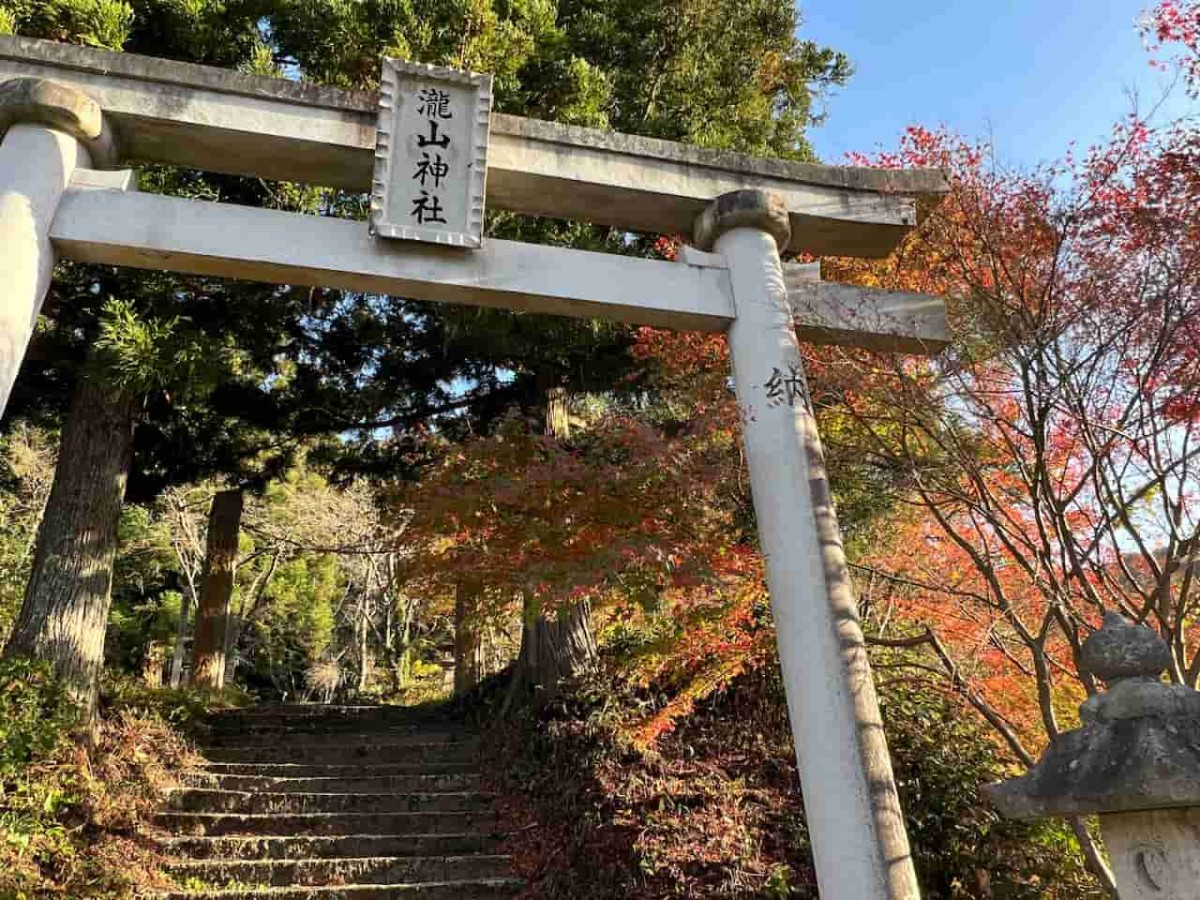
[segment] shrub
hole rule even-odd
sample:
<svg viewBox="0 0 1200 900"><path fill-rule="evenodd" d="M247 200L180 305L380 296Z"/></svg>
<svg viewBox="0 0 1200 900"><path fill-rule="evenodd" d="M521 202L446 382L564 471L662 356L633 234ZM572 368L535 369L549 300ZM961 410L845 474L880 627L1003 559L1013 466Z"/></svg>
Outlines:
<svg viewBox="0 0 1200 900"><path fill-rule="evenodd" d="M68 696L44 664L21 660L0 660L0 899L26 900L47 895L110 900L133 896L137 890L171 887L159 873L159 859L142 826L166 788L172 786L172 772L188 763L191 751L179 730L195 729L209 698L189 691L152 691L129 680L109 681L104 685L93 745L81 747L73 739L77 718Z"/></svg>
<svg viewBox="0 0 1200 900"><path fill-rule="evenodd" d="M70 743L70 731L77 721L66 694L52 674L49 665L24 659L0 659L0 833L8 847L16 850L15 861L19 864L6 875L11 878L25 878L30 862L61 852L68 843L60 819L78 804L80 787L74 774L55 765L53 761L66 757Z"/></svg>
<svg viewBox="0 0 1200 900"><path fill-rule="evenodd" d="M926 899L987 898L1002 900L1096 900L1105 896L1083 868L1078 845L1068 826L1055 822L1018 822L1001 818L996 809L981 795L981 786L1010 776L1011 765L978 718L935 686L920 681L899 681L881 684L880 697L895 774L905 812L914 860Z"/></svg>
<svg viewBox="0 0 1200 900"><path fill-rule="evenodd" d="M646 715L673 702L670 693L629 689L603 676L586 680L536 713L488 725L495 785L512 800L503 807L506 829L517 835L509 847L535 898L596 898L618 896L639 900L666 898L815 898L817 894L786 706L778 671L763 667L740 676L726 690L701 701L647 752L638 752L634 738ZM978 720L930 684L895 681L881 684L881 702L919 877L926 900L1099 900L1103 895L1083 868L1070 830L1053 824L1004 821L980 793L980 786L1006 776L1007 761Z"/></svg>

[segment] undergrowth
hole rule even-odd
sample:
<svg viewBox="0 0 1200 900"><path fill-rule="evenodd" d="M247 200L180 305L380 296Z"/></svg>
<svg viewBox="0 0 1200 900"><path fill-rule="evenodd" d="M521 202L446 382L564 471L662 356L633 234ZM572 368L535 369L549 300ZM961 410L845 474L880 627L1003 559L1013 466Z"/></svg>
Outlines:
<svg viewBox="0 0 1200 900"><path fill-rule="evenodd" d="M128 898L150 889L171 887L158 872L159 859L145 829L162 791L172 786L172 773L194 761L187 735L196 729L214 696L197 692L153 690L127 679L105 681L91 745L79 744L76 710L45 664L23 660L0 660L0 900L31 900L44 897L85 898Z"/></svg>
<svg viewBox="0 0 1200 900"><path fill-rule="evenodd" d="M537 712L486 726L493 789L500 795L504 829L512 833L506 848L530 886L524 897L541 898L816 898L817 892L785 705L778 675L760 670L743 675L721 694L702 702L649 752L638 752L630 738L648 711L671 701L652 692L632 691L605 677L590 679ZM897 683L882 686L882 703L918 873L926 900L1034 900L1094 900L1103 896L1081 867L1068 829L1054 825L1003 821L981 796L978 788L1009 773L990 736L963 709L927 686Z"/></svg>

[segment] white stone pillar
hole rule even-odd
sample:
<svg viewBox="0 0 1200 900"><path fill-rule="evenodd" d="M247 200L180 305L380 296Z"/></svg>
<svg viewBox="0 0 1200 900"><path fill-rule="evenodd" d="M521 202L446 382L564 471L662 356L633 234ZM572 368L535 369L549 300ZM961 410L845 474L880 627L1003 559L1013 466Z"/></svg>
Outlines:
<svg viewBox="0 0 1200 900"><path fill-rule="evenodd" d="M696 243L724 255L730 272L737 317L728 335L739 404L742 408L744 442L798 761L806 813L822 900L914 900L919 894L864 643L825 470L823 453L809 398L778 252L788 242L790 231L786 209L778 198L760 191L740 191L720 197L696 222Z"/></svg>
<svg viewBox="0 0 1200 900"><path fill-rule="evenodd" d="M0 83L0 414L6 406L49 284L55 260L48 232L60 199L76 168L113 162L115 146L97 104L79 91L41 79L19 78Z"/></svg>

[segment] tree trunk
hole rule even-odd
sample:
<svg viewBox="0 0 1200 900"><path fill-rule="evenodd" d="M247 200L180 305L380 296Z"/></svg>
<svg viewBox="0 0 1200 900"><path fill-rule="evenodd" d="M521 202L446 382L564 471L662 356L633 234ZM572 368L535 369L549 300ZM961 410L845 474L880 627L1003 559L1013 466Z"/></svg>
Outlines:
<svg viewBox="0 0 1200 900"><path fill-rule="evenodd" d="M482 633L476 615L476 608L480 592L480 585L472 582L459 583L456 593L455 616L455 645L454 696L461 696L467 693L480 682L483 672Z"/></svg>
<svg viewBox="0 0 1200 900"><path fill-rule="evenodd" d="M534 692L540 703L557 695L561 683L593 668L598 660L598 649L590 624L590 604L585 602L566 607L548 615L537 602L536 598L529 596L526 600L523 618L522 641L512 688L514 693L523 687ZM567 440L570 436L570 394L565 387L552 384L549 378L543 377L538 379L542 386L544 401L544 433L555 440Z"/></svg>
<svg viewBox="0 0 1200 900"><path fill-rule="evenodd" d="M193 589L190 585L181 599L180 615L173 650L169 684L172 689L177 689L181 686L188 630L193 606Z"/></svg>
<svg viewBox="0 0 1200 900"><path fill-rule="evenodd" d="M419 603L405 593L403 600L402 620L400 625L398 646L393 650L393 658L397 660L396 668L397 676L397 689L401 689L407 686L411 677L414 650L413 643L413 633L416 627L416 619Z"/></svg>
<svg viewBox="0 0 1200 900"><path fill-rule="evenodd" d="M526 688L534 691L540 702L551 699L557 694L561 684L592 669L598 660L598 649L590 624L590 604L586 601L563 608L555 615L548 615L538 607L536 599L527 600L520 654L518 658L518 677Z"/></svg>
<svg viewBox="0 0 1200 900"><path fill-rule="evenodd" d="M271 583L280 561L281 554L277 551L272 556L267 568L255 578L247 591L243 592L237 614L230 616L227 622L225 649L226 654L225 683L229 685L233 680L237 666L241 659L239 651L240 640L247 624L261 608L261 601Z"/></svg>
<svg viewBox="0 0 1200 900"><path fill-rule="evenodd" d="M569 393L565 387L557 386L546 389L545 394L545 419L544 434L558 440L570 440Z"/></svg>
<svg viewBox="0 0 1200 900"><path fill-rule="evenodd" d="M137 408L136 396L126 390L111 391L90 377L81 377L64 427L58 465L41 525L33 567L20 613L4 654L48 660L78 699L85 719L90 721L94 711L109 611L119 520L130 465Z"/></svg>
<svg viewBox="0 0 1200 900"><path fill-rule="evenodd" d="M147 645L143 659L142 670L142 680L148 687L160 689L163 685L163 675L167 656L165 643L158 640L151 640Z"/></svg>
<svg viewBox="0 0 1200 900"><path fill-rule="evenodd" d="M1081 848L1087 870L1099 881L1112 900L1121 900L1115 875L1107 861L1096 839L1088 829L1086 820L1081 817L1071 817L1069 822Z"/></svg>
<svg viewBox="0 0 1200 900"><path fill-rule="evenodd" d="M222 685L231 683L234 678L239 660L237 647L244 625L243 612L231 613L226 618L223 660L224 658L224 673L222 679Z"/></svg>
<svg viewBox="0 0 1200 900"><path fill-rule="evenodd" d="M201 584L193 647L193 685L219 690L224 686L225 672L226 634L235 573L243 498L241 490L220 491L214 496L209 519L205 569Z"/></svg>
<svg viewBox="0 0 1200 900"><path fill-rule="evenodd" d="M369 625L370 621L368 601L364 595L359 605L358 639L359 645L359 659L360 665L358 685L358 691L361 695L367 690L373 665L369 644Z"/></svg>

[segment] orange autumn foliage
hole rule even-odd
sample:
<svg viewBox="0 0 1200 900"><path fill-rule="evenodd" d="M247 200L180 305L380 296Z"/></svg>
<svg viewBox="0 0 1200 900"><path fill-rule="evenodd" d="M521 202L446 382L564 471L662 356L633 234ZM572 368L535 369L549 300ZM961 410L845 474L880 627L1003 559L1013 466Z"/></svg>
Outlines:
<svg viewBox="0 0 1200 900"><path fill-rule="evenodd" d="M1108 608L1157 627L1174 650L1173 679L1195 685L1200 674L1196 625L1200 409L1200 230L1194 212L1200 199L1200 135L1182 124L1156 131L1134 118L1117 126L1110 141L1077 158L1030 173L1005 172L985 152L943 133L911 129L899 153L861 162L882 165L941 165L951 174L953 191L894 256L883 262L829 261L825 277L946 296L954 348L934 360L898 360L840 351L826 358L824 378L839 400L834 451L884 471L908 512L887 524L862 559L873 622L891 640L907 634L922 652L915 662L940 671L998 727L1011 749L1028 762L1045 739L1074 724L1076 704L1097 685L1076 665L1080 644ZM945 650L918 638L927 627Z"/></svg>
<svg viewBox="0 0 1200 900"><path fill-rule="evenodd" d="M475 618L501 627L520 618L530 598L545 612L589 600L601 639L614 648L622 677L636 685L654 684L673 698L662 708L651 710L629 737L648 746L698 699L723 686L748 666L758 665L773 646L760 557L741 535L737 520L747 503L737 442L737 408L727 384L724 341L720 336L670 333L647 328L638 330L632 352L634 365L653 383L654 401L640 409L614 401L589 415L568 441L547 438L518 414L507 417L493 433L444 450L440 462L401 502L414 512L410 531L419 546L412 585L429 597L449 598L464 581L486 586L476 600Z"/></svg>

